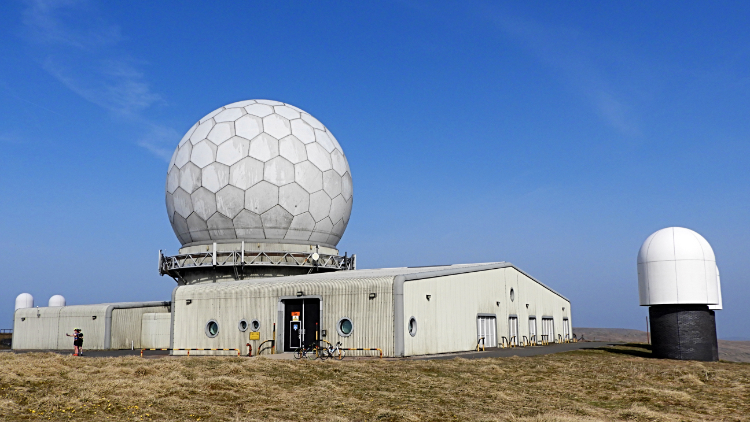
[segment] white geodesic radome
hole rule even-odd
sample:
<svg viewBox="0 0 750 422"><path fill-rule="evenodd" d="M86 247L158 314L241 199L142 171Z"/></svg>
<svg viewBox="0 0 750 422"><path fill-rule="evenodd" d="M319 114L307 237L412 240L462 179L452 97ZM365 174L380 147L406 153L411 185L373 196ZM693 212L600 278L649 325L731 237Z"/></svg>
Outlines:
<svg viewBox="0 0 750 422"><path fill-rule="evenodd" d="M183 246L208 242L239 240L263 242L277 241L302 244L317 244L335 247L344 233L351 214L353 195L351 171L342 148L329 129L309 114L291 105L272 100L249 100L230 104L213 111L198 121L182 138L170 161L166 185L166 208L174 231Z"/></svg>
<svg viewBox="0 0 750 422"><path fill-rule="evenodd" d="M709 243L699 234L686 228L670 227L655 232L645 240L638 254L638 272L640 304L644 306L671 304L696 304L719 305L721 298L718 275L718 270L714 253Z"/></svg>

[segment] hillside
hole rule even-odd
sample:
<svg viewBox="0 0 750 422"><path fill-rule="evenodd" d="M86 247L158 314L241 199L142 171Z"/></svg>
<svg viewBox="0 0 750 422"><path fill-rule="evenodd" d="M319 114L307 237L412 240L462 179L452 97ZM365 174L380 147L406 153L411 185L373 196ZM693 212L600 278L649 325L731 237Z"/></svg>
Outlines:
<svg viewBox="0 0 750 422"><path fill-rule="evenodd" d="M741 363L680 361L651 359L649 350L633 345L533 357L433 360L393 359L358 359L302 361L259 358L204 357L180 358L82 358L38 353L18 354L0 352L0 420L126 420L232 421L427 421L466 420L527 422L624 421L746 421L750 410L750 365Z"/></svg>
<svg viewBox="0 0 750 422"><path fill-rule="evenodd" d="M579 338L583 335L586 340L593 341L607 341L631 343L645 343L648 339L645 331L630 329L604 328L574 328L574 332ZM739 341L719 340L719 354L721 360L739 362L750 362L750 341Z"/></svg>

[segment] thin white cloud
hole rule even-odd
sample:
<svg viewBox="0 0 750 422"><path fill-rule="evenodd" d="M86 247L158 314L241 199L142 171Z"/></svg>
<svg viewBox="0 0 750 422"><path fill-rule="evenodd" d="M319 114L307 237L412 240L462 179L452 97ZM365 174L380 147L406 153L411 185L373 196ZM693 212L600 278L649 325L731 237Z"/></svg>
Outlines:
<svg viewBox="0 0 750 422"><path fill-rule="evenodd" d="M569 28L544 26L536 22L496 10L492 10L482 14L484 18L488 19L504 32L514 38L541 61L556 71L569 84L584 97L586 98L603 121L624 134L636 136L641 134L637 118L625 99L625 95L606 77L601 60L602 56L601 51L606 49L592 40L580 31Z"/></svg>
<svg viewBox="0 0 750 422"><path fill-rule="evenodd" d="M97 12L96 4L83 0L29 0L23 15L24 35L42 54L41 62L44 69L66 87L79 96L119 117L137 123L147 130L136 143L152 153L166 160L170 160L169 148L179 137L173 129L151 121L144 116L144 112L156 104L163 103L162 97L151 90L144 73L139 67L140 63L116 48L123 37L119 27L104 21Z"/></svg>

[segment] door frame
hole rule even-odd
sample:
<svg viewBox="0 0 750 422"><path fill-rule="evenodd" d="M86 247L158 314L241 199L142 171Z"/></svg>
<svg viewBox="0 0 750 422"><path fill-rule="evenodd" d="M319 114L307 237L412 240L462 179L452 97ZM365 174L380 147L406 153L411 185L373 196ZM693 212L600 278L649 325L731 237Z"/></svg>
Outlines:
<svg viewBox="0 0 750 422"><path fill-rule="evenodd" d="M319 303L320 321L319 330L322 330L323 311L324 309L323 301L323 296L319 295L305 295L299 296L296 295L292 296L281 296L278 298L277 313L276 353L285 353L284 350L285 329L284 324L285 320L284 316L285 312L285 300L319 299Z"/></svg>

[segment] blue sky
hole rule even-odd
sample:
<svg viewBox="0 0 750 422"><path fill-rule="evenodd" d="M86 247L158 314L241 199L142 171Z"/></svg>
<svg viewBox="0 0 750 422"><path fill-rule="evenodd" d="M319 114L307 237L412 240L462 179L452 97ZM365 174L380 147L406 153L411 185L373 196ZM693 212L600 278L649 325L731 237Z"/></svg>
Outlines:
<svg viewBox="0 0 750 422"><path fill-rule="evenodd" d="M345 150L353 173L355 200L351 221L339 249L358 255L358 265L367 268L508 260L572 299L574 326L645 328L646 309L638 306L636 253L647 236L660 228L683 225L700 233L713 245L721 273L725 309L717 314L718 334L724 338L750 338L743 311L750 302L748 279L750 196L750 5L746 3L589 2L516 4L497 2L172 2L37 1L6 2L0 21L0 181L0 279L5 293L0 309L0 325L11 327L14 297L21 292L31 292L40 306L53 294L64 294L69 304L168 299L175 282L156 273L157 250L175 254L179 246L166 215L163 196L168 157L189 127L209 111L234 101L257 98L277 99L307 110L331 129Z"/></svg>

